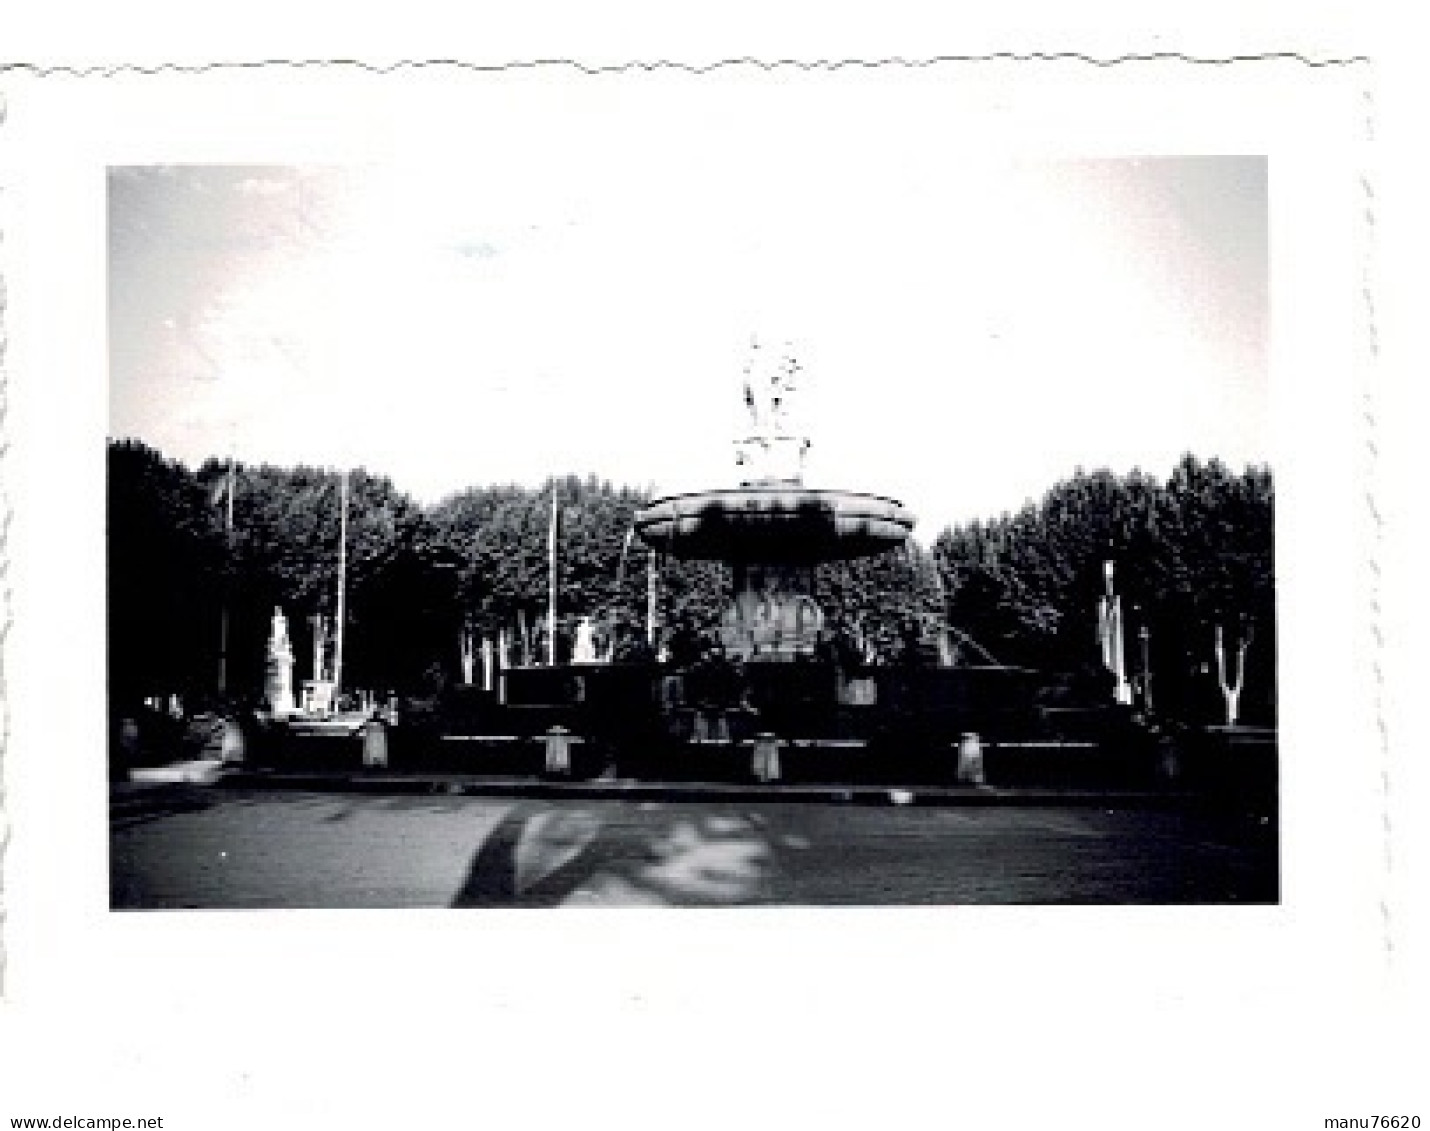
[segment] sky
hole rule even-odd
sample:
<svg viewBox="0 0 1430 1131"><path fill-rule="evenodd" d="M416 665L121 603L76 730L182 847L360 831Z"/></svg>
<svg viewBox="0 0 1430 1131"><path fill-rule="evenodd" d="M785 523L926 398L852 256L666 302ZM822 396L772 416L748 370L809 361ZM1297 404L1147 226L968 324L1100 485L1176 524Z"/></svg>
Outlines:
<svg viewBox="0 0 1430 1131"><path fill-rule="evenodd" d="M668 119L554 109L534 125L474 122L457 155L342 166L126 166L109 171L110 436L138 438L189 465L231 452L244 461L368 467L426 503L470 485L586 473L663 493L730 485L737 479L732 446L743 426L742 375L751 340L790 342L804 369L794 414L811 438L806 484L892 495L911 507L927 540L946 525L1016 509L1080 466L1167 473L1183 451L1240 464L1269 461L1267 167L1262 157L999 157L854 117L723 114L717 105L671 129Z"/></svg>

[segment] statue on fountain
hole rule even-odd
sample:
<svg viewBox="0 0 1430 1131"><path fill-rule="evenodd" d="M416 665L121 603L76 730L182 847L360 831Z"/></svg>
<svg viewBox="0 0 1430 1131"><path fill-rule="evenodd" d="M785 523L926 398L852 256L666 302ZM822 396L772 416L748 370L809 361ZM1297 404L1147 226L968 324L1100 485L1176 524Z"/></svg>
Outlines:
<svg viewBox="0 0 1430 1131"><path fill-rule="evenodd" d="M778 349L762 348L758 338L752 338L750 356L744 371L744 400L751 418L751 434L737 443L737 464L748 473L741 486L763 483L801 483L804 458L810 443L807 437L796 434L791 425L790 406L798 387L798 377L803 368L788 341Z"/></svg>
<svg viewBox="0 0 1430 1131"><path fill-rule="evenodd" d="M750 415L748 432L735 443L741 482L735 486L657 498L634 516L635 532L650 549L678 558L726 562L731 569L732 590L720 622L720 642L731 660L785 662L809 658L817 651L824 616L816 598L815 571L821 563L865 557L896 548L907 540L914 518L896 500L859 492L805 487L802 462L810 444L792 411L802 378L802 366L790 345L770 349L753 339L744 373L744 401ZM674 642L670 643L671 660L679 662Z"/></svg>

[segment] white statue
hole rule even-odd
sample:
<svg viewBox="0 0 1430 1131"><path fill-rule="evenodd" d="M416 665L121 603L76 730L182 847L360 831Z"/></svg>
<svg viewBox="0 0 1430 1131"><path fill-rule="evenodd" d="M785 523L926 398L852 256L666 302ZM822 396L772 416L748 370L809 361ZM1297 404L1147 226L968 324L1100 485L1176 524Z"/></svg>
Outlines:
<svg viewBox="0 0 1430 1131"><path fill-rule="evenodd" d="M459 632L459 646L460 660L463 676L463 684L469 686L474 682L476 651L475 635L470 626L466 626Z"/></svg>
<svg viewBox="0 0 1430 1131"><path fill-rule="evenodd" d="M1101 648L1104 665L1114 678L1114 697L1116 702L1123 705L1131 704L1131 688L1126 675L1123 621L1120 596L1115 593L1114 578L1114 562L1104 561L1105 594L1098 601L1098 640Z"/></svg>
<svg viewBox="0 0 1430 1131"><path fill-rule="evenodd" d="M788 435L788 421L791 396L797 391L801 364L794 355L792 344L786 341L779 349L762 348L757 338L752 338L750 359L745 368L744 395L756 435Z"/></svg>
<svg viewBox="0 0 1430 1131"><path fill-rule="evenodd" d="M279 606L275 608L268 645L266 690L269 707L275 716L284 716L292 714L296 711L292 681L293 656L286 618Z"/></svg>
<svg viewBox="0 0 1430 1131"><path fill-rule="evenodd" d="M275 607L275 611L272 619L270 637L268 649L270 657L285 657L291 660L292 656L291 643L288 632L287 620L280 607Z"/></svg>
<svg viewBox="0 0 1430 1131"><path fill-rule="evenodd" d="M590 616L582 616L577 624L573 649L573 662L581 664L589 664L598 662L598 655L595 640L595 631Z"/></svg>
<svg viewBox="0 0 1430 1131"><path fill-rule="evenodd" d="M792 420L791 404L795 397L802 367L788 341L776 350L762 347L757 338L752 338L750 358L744 370L744 401L750 414L751 434L737 443L737 464L747 472L746 483L765 482L799 482L802 478L803 459L809 447L809 440L795 432Z"/></svg>

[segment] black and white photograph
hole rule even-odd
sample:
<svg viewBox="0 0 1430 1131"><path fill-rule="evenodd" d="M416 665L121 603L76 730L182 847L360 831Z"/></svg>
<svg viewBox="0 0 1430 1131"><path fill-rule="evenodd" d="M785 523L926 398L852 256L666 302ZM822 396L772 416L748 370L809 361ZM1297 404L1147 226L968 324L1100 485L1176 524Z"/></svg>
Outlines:
<svg viewBox="0 0 1430 1131"><path fill-rule="evenodd" d="M639 116L563 110L538 137L468 136L476 160L462 167L121 166L108 171L110 400L107 478L112 902L122 908L1146 902L1273 902L1277 899L1275 492L1268 423L1267 160L1260 155L991 161L874 119L861 128L773 94L738 111L703 105L703 129L662 139Z"/></svg>
<svg viewBox="0 0 1430 1131"><path fill-rule="evenodd" d="M983 1082L1031 1106L1111 1112L1109 1125L1236 1126L1218 1092L1181 1081L1180 1113L1147 1106L1176 1066L1263 1087L1255 1125L1293 1108L1309 1127L1402 1101L1395 1092L1287 1095L1331 1050L1265 1063L1266 1031L1234 1021L1262 1010L1287 1034L1383 995L1403 927L1384 695L1379 422L1364 101L1350 73L1289 60L1222 67L991 58L810 66L736 59L710 64L159 69L12 84L3 129L29 162L0 199L11 327L5 363L36 374L7 395L15 557L0 579L23 596L6 641L6 950L18 993L110 1027L42 1038L96 1068L121 1117L195 1116L229 1096L231 1127L283 1107L287 1127L329 1090L346 1127L440 1122L467 1103L482 1121L575 1118L605 1088L629 1097L625 1123L725 1124L742 1117L709 1075L791 1085L769 1113L784 1123L918 1123L929 1081ZM183 1103L158 1103L155 1081L183 1076ZM1133 1083L1116 1095L1090 1090L1115 1065Z"/></svg>

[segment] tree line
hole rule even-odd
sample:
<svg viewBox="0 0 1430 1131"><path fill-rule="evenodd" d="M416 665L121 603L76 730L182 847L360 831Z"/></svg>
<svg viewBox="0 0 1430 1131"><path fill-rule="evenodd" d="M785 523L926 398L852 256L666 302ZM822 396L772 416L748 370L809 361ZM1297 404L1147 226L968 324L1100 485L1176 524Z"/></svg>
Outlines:
<svg viewBox="0 0 1430 1131"><path fill-rule="evenodd" d="M1173 717L1213 719L1224 706L1221 684L1245 689L1238 711L1242 721L1275 721L1275 655L1274 488L1270 468L1255 465L1236 473L1218 459L1203 461L1186 454L1164 482L1138 471L1119 476L1105 470L1079 471L1018 512L944 531L935 541L934 553L949 596L948 617L1005 661L1051 671L1084 673L1101 668L1093 611L1105 586L1104 563L1112 561L1123 610L1129 663L1135 675L1150 669L1153 705Z"/></svg>
<svg viewBox="0 0 1430 1131"><path fill-rule="evenodd" d="M1099 670L1094 612L1103 584L1103 561L1114 561L1134 676L1147 655L1156 705L1164 712L1203 716L1217 713L1217 635L1221 635L1224 681L1243 680L1242 716L1254 722L1275 718L1273 492L1270 469L1254 466L1237 474L1218 461L1185 456L1164 482L1140 472L1079 471L1018 512L945 529L927 549L914 543L879 557L819 566L815 595L850 651L878 664L897 662L916 649L929 661L1018 665L1091 680ZM341 475L332 469L207 461L194 471L135 440L118 440L108 447L109 657L111 695L121 702L177 692L193 703L218 694L252 700L261 693L268 630L275 606L289 618L298 678L308 676L315 633L331 634L336 613ZM348 473L344 686L427 694L459 676L462 636L508 636L526 646L545 629L552 492L559 498L559 654L568 654L575 620L585 615L608 628L617 659L645 658L648 552L630 533L633 514L650 500L646 493L591 477L564 477L534 488L511 484L474 487L424 508L382 476L359 468ZM722 564L658 559L655 618L664 633L707 634L718 624L730 579ZM1244 641L1244 676L1234 663Z"/></svg>

